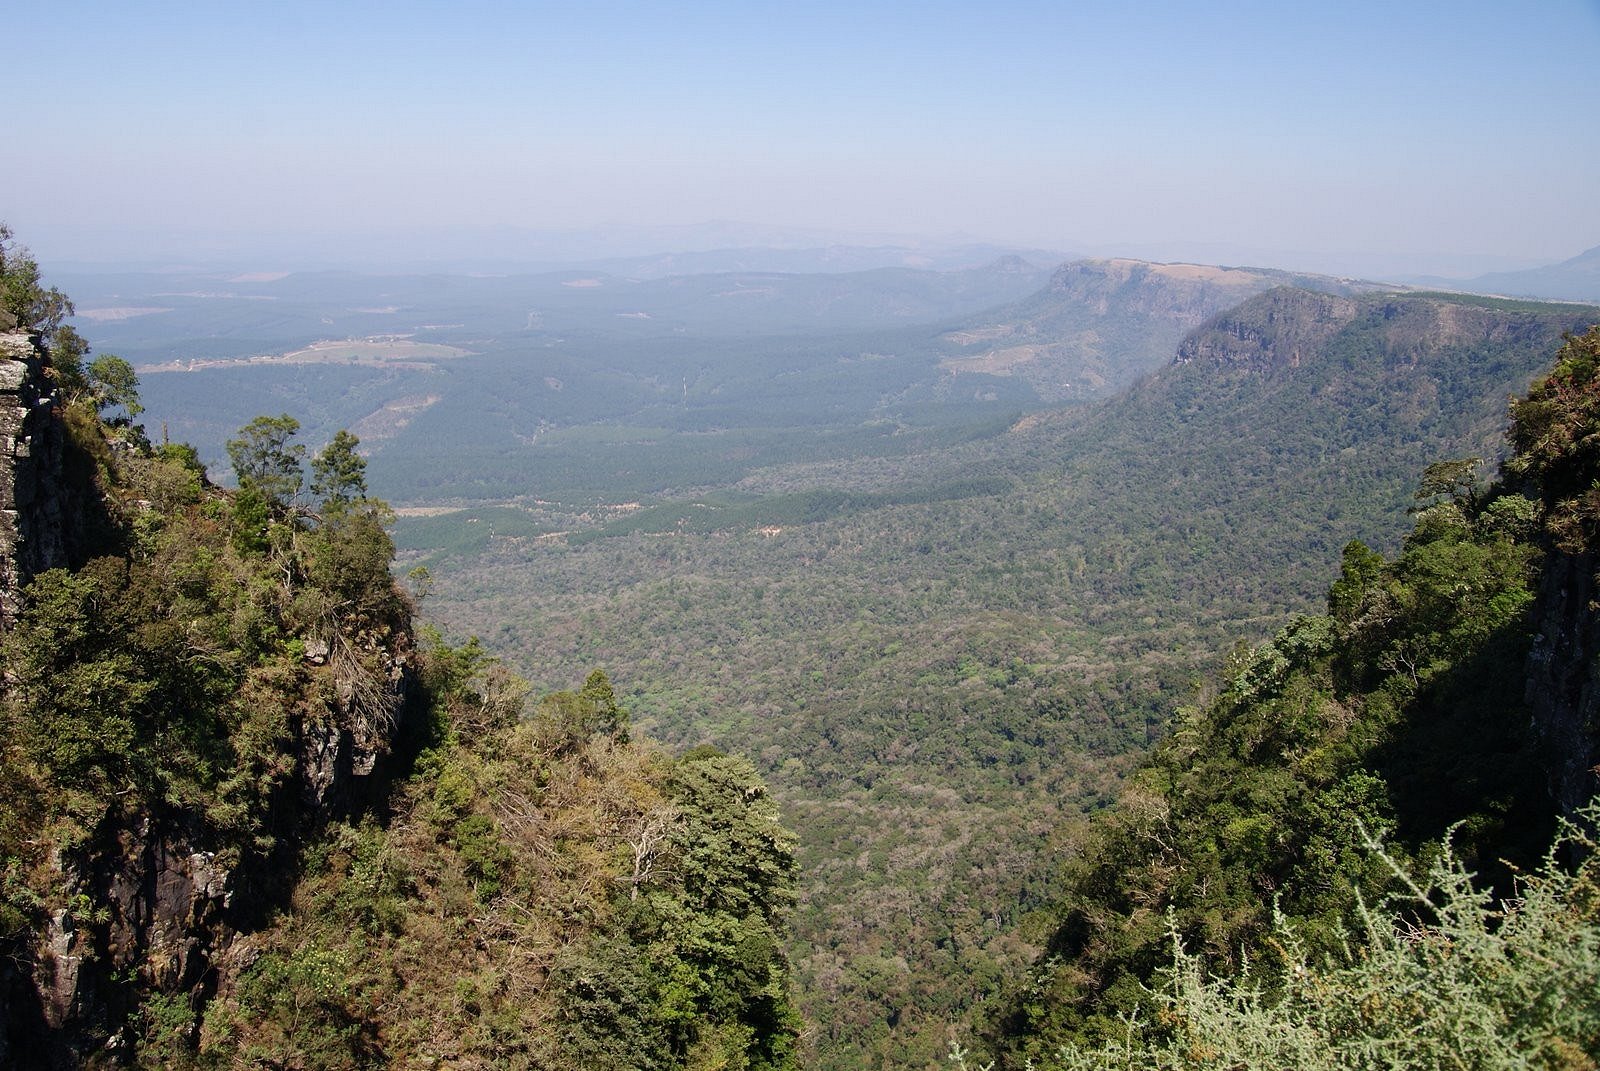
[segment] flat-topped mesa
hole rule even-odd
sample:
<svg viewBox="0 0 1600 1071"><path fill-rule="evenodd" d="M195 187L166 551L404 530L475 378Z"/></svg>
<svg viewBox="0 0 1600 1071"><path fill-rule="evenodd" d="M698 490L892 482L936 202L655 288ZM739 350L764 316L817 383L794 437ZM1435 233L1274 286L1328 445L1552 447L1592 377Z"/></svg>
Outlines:
<svg viewBox="0 0 1600 1071"><path fill-rule="evenodd" d="M1218 315L1276 287L1294 287L1345 297L1380 288L1374 283L1269 269L1115 259L1071 261L1057 269L1046 286L1027 298L973 318L943 337L951 352L940 365L947 373L1021 377L1045 403L1081 401L1110 396L1167 362L1184 336Z"/></svg>
<svg viewBox="0 0 1600 1071"><path fill-rule="evenodd" d="M1073 297L1099 316L1135 310L1168 319L1190 329L1211 315L1273 285L1269 277L1258 271L1186 264L1162 264L1126 259L1079 260L1060 267L1046 288L1051 294Z"/></svg>

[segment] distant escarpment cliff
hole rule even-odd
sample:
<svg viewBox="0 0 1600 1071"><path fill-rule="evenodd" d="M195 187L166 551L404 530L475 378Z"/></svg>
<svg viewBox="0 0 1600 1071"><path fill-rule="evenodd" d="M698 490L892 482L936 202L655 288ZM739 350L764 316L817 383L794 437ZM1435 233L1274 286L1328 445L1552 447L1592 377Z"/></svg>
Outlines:
<svg viewBox="0 0 1600 1071"><path fill-rule="evenodd" d="M1334 345L1341 334L1361 335L1363 345L1376 346L1393 362L1416 363L1433 355L1476 347L1490 350L1544 341L1553 326L1562 331L1582 331L1599 311L1593 307L1510 301L1438 294L1380 292L1357 295L1342 295L1281 286L1211 317L1183 340L1176 353L1175 363L1198 362L1263 370L1298 367L1302 359Z"/></svg>
<svg viewBox="0 0 1600 1071"><path fill-rule="evenodd" d="M1022 376L1045 401L1083 400L1111 394L1165 362L1184 335L1211 317L1273 287L1291 286L1341 295L1376 289L1373 283L1265 269L1153 263L1124 259L1074 261L1059 268L1045 288L1028 298L975 321L943 337L951 355L943 362L946 371Z"/></svg>

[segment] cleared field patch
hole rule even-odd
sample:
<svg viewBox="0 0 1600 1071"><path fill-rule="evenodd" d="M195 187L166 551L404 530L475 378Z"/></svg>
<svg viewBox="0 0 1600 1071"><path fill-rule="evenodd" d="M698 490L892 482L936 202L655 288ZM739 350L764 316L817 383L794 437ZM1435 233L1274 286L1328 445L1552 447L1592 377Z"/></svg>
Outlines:
<svg viewBox="0 0 1600 1071"><path fill-rule="evenodd" d="M457 358L470 355L471 351L443 344L418 342L401 338L373 338L358 340L317 341L306 348L275 357L255 359L297 363L372 361L422 361Z"/></svg>
<svg viewBox="0 0 1600 1071"><path fill-rule="evenodd" d="M443 344L416 342L401 336L378 336L364 339L320 340L301 349L279 354L256 355L244 358L188 359L141 365L136 368L140 374L201 371L206 369L255 365L276 366L292 364L365 364L424 369L432 368L435 362L475 355L473 351Z"/></svg>
<svg viewBox="0 0 1600 1071"><path fill-rule="evenodd" d="M430 394L397 398L352 424L351 431L366 442L392 438L407 426L414 417L439 401L442 395Z"/></svg>
<svg viewBox="0 0 1600 1071"><path fill-rule="evenodd" d="M79 310L75 315L95 323L116 322L148 315L172 312L173 308L157 306L126 306L122 307L108 307Z"/></svg>
<svg viewBox="0 0 1600 1071"><path fill-rule="evenodd" d="M970 346L1003 338L1013 334L1016 329L1016 325L1007 323L974 329L949 332L943 336L943 340L962 346Z"/></svg>
<svg viewBox="0 0 1600 1071"><path fill-rule="evenodd" d="M1022 345L990 351L975 357L950 357L940 362L940 367L946 371L976 373L995 375L1011 375L1018 367L1037 361L1048 352L1048 347L1041 345Z"/></svg>

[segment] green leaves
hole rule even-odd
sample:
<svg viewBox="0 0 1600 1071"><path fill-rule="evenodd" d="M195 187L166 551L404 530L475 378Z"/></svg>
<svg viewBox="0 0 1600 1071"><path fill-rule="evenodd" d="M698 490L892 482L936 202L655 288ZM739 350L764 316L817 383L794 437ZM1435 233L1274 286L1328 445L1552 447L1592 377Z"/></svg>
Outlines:
<svg viewBox="0 0 1600 1071"><path fill-rule="evenodd" d="M276 417L259 416L241 429L238 437L227 442L226 448L241 489L250 489L278 514L286 511L301 488L304 479L301 464L305 449L303 445L290 441L299 429L299 423L286 413Z"/></svg>
<svg viewBox="0 0 1600 1071"><path fill-rule="evenodd" d="M1600 518L1600 496L1595 495L1596 473L1600 468L1600 390L1595 387L1600 370L1600 324L1581 335L1568 337L1558 355L1555 370L1534 385L1526 398L1513 404L1510 438L1516 454L1506 465L1508 477L1525 482L1530 492L1541 499L1546 509L1546 530L1563 550L1576 551L1595 538Z"/></svg>
<svg viewBox="0 0 1600 1071"><path fill-rule="evenodd" d="M87 378L90 396L97 410L103 412L107 409L121 407L124 411L126 421L135 418L143 411L143 406L139 403L137 390L138 380L131 364L122 358L108 354L96 358L88 365Z"/></svg>
<svg viewBox="0 0 1600 1071"><path fill-rule="evenodd" d="M794 838L779 822L776 806L750 762L708 750L688 753L674 765L668 787L679 811L669 834L669 881L652 885L632 909L630 928L651 951L663 1016L680 1022L678 1052L688 1051L689 1066L793 1067L798 1022L787 993L788 969L780 936L781 916L792 900Z"/></svg>
<svg viewBox="0 0 1600 1071"><path fill-rule="evenodd" d="M316 455L311 462L312 474L311 490L320 500L325 513L340 512L354 501L365 497L367 489L365 480L366 460L355 451L360 441L347 430L341 429L323 450Z"/></svg>
<svg viewBox="0 0 1600 1071"><path fill-rule="evenodd" d="M598 734L620 744L625 744L629 740L627 711L620 706L608 677L601 669L591 671L580 691L551 693L542 697L537 708L536 723L552 749L559 753L570 752Z"/></svg>
<svg viewBox="0 0 1600 1071"><path fill-rule="evenodd" d="M1269 643L1236 656L1220 695L1160 745L1114 811L1079 845L1054 949L1066 958L1045 973L1078 980L1053 1006L1019 1001L1012 1011L1030 1024L1020 1032L1054 1040L1111 1036L1117 1015L1148 1015L1150 974L1162 960L1158 913L1166 911L1185 942L1223 966L1267 954L1277 904L1315 947L1331 950L1360 897L1380 894L1390 876L1363 864L1351 823L1397 830L1401 850L1416 849L1455 822L1467 821L1459 841L1468 858L1526 852L1500 838L1503 823L1535 830L1542 784L1529 764L1520 675L1528 644L1535 550L1512 539L1502 516L1481 524L1463 495L1422 511L1401 555L1390 563L1358 542L1345 547L1343 574L1329 593L1330 617L1297 618ZM1470 465L1440 473L1428 496L1460 489Z"/></svg>
<svg viewBox="0 0 1600 1071"><path fill-rule="evenodd" d="M57 289L42 287L40 269L28 249L15 245L11 228L0 222L0 330L18 326L36 331L49 338L74 311L71 301Z"/></svg>
<svg viewBox="0 0 1600 1071"><path fill-rule="evenodd" d="M1172 959L1149 991L1159 1009L1159 1019L1128 1023L1123 1035L1100 1047L1069 1048L1044 1066L1051 1071L1127 1068L1295 1068L1310 1071L1460 1067L1525 1071L1592 1067L1600 1046L1600 904L1595 895L1600 874L1592 840L1569 829L1560 851L1585 860L1575 871L1558 866L1553 850L1537 873L1523 880L1516 899L1499 908L1447 846L1420 880L1369 841L1363 853L1397 878L1398 890L1375 909L1362 907L1344 952L1328 960L1310 953L1302 926L1280 915L1274 920L1274 955L1235 975L1217 972L1171 928ZM1600 814L1592 808L1584 820L1591 827Z"/></svg>
<svg viewBox="0 0 1600 1071"><path fill-rule="evenodd" d="M792 895L794 837L780 825L777 807L749 760L718 754L689 753L675 766L672 781L673 795L685 812L674 836L680 876L686 892L698 907L742 916L769 915L788 905Z"/></svg>
<svg viewBox="0 0 1600 1071"><path fill-rule="evenodd" d="M595 669L588 676L579 694L580 698L589 706L596 730L623 742L627 740L628 713L619 705L609 678L603 670Z"/></svg>

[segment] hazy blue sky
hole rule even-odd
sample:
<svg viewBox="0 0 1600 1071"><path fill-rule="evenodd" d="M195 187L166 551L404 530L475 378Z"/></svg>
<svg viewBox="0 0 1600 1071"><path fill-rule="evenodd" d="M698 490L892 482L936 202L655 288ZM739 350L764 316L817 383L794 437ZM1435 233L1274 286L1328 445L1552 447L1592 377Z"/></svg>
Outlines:
<svg viewBox="0 0 1600 1071"><path fill-rule="evenodd" d="M75 3L8 5L4 67L7 126L0 155L0 213L43 258L123 251L129 235L296 234L465 227L585 228L602 224L686 224L715 219L842 230L974 236L1074 249L1186 250L1197 246L1413 257L1425 268L1464 254L1555 261L1600 243L1600 2L1296 3L688 3Z"/></svg>

